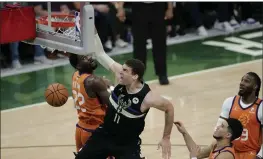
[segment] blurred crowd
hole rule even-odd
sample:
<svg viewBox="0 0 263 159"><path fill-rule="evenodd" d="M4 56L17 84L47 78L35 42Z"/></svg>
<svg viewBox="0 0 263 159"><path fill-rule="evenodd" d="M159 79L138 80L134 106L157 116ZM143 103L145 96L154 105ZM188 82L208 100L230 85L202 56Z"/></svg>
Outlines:
<svg viewBox="0 0 263 159"><path fill-rule="evenodd" d="M234 32L238 28L244 25L254 25L262 22L262 3L242 2L156 2L128 2L124 3L120 2L92 2L95 12L95 24L104 47L105 52L110 52L115 48L124 48L131 44L134 50L134 57L146 62L146 46L149 38L152 40L153 48L153 55L155 59L156 73L161 79L166 77L165 64L166 57L162 59L162 56L166 56L166 41L167 37L172 38L178 36L184 36L186 33L195 31L198 36L209 36L208 30L214 28L230 33ZM34 63L44 63L49 64L51 59L56 59L67 55L63 53L57 52L51 54L49 50L37 45L33 46L19 42L1 45L1 51L0 58L2 67L12 67L17 69L22 67L21 62L30 57L35 57L33 58ZM52 2L52 12L61 12L66 14L70 14L74 11L80 11L80 2ZM47 15L47 2L21 2L20 5L33 5L37 16ZM7 4L12 2L1 2L1 9ZM157 70L159 65L161 70ZM157 60L161 58L161 62Z"/></svg>

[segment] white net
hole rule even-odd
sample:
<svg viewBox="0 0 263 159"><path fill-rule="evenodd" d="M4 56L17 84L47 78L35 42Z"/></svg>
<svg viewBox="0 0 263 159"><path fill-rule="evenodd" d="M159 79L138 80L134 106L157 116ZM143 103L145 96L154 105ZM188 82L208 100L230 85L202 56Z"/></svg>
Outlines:
<svg viewBox="0 0 263 159"><path fill-rule="evenodd" d="M50 24L51 22L51 27L48 26L48 20L49 20L48 16L42 17L41 17L37 19L38 23L37 27L37 31L41 32L45 32L45 33L62 37L70 39L74 41L81 41L80 36L80 24L79 19L80 21L79 12L75 12L74 15L60 15L62 14L54 15L56 14L51 15ZM54 52L56 49L44 46L40 46L43 48L47 48L48 50L49 51Z"/></svg>

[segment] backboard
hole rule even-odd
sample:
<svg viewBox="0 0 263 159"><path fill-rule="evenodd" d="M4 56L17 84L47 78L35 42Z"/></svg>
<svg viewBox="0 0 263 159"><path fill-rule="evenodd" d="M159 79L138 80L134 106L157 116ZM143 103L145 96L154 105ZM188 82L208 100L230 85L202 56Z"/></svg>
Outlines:
<svg viewBox="0 0 263 159"><path fill-rule="evenodd" d="M34 40L29 42L25 40L25 42L62 51L83 55L89 54L94 52L95 48L94 43L94 11L93 6L86 2L73 2L42 2L40 3L33 3L35 8L36 16L36 30L37 36Z"/></svg>

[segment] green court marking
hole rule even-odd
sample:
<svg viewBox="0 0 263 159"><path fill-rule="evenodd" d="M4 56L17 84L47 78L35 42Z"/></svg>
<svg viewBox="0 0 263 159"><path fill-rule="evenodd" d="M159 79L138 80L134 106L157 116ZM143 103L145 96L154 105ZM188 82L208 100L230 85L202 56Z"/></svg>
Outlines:
<svg viewBox="0 0 263 159"><path fill-rule="evenodd" d="M262 55L258 56L252 56L227 50L222 47L218 47L203 45L202 43L210 40L217 41L223 41L227 36L221 36L202 40L194 41L181 44L172 45L167 48L168 53L167 58L168 75L170 76L182 74L211 68L253 60L262 58ZM65 66L57 67L18 75L1 78L1 110L42 102L44 101L44 91L49 84L56 82L63 84L71 91L71 77L74 70L69 64ZM156 79L151 50L148 51L147 68L144 79L149 80ZM95 73L99 76L105 76L113 80L113 76L110 72L99 66ZM113 57L116 61L121 63L130 58L132 58L132 54L126 54ZM256 42L261 42L262 36L248 40ZM247 33L251 33L257 31L244 32L233 36L240 38L240 35Z"/></svg>

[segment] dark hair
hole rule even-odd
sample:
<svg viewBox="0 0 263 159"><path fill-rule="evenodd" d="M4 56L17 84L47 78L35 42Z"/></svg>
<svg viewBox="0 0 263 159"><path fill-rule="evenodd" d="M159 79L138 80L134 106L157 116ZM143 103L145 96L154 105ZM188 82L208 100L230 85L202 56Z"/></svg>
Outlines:
<svg viewBox="0 0 263 159"><path fill-rule="evenodd" d="M253 77L257 85L257 88L255 94L258 98L259 95L259 93L261 86L261 80L259 76L254 72L248 72L247 74Z"/></svg>
<svg viewBox="0 0 263 159"><path fill-rule="evenodd" d="M243 129L242 123L237 119L231 118L229 118L226 120L229 126L228 127L229 131L232 135L231 139L229 140L232 141L240 137L242 133Z"/></svg>
<svg viewBox="0 0 263 159"><path fill-rule="evenodd" d="M127 60L125 63L126 65L132 69L132 73L135 74L139 75L138 76L138 80L139 80L141 81L143 77L145 70L145 65L140 60L134 59L129 59L131 60Z"/></svg>
<svg viewBox="0 0 263 159"><path fill-rule="evenodd" d="M75 67L73 68L77 69L78 59L78 55L74 54L69 54L69 61L72 67Z"/></svg>

